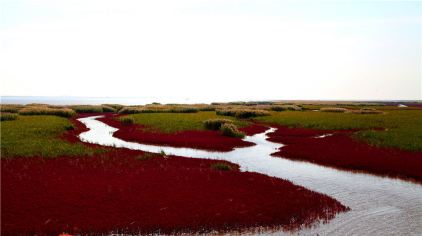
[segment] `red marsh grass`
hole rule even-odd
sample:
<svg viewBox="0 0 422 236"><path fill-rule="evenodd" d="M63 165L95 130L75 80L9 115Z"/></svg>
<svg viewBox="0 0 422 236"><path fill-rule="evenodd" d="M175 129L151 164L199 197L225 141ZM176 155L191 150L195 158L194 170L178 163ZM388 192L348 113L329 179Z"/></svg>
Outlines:
<svg viewBox="0 0 422 236"><path fill-rule="evenodd" d="M414 152L401 150L393 148L384 148L371 146L364 142L356 140L350 136L353 132L349 131L317 130L298 128L290 128L279 126L276 132L269 134L269 140L275 142L286 144L280 151L273 155L296 160L301 160L348 170L366 172L384 176L396 177L406 179L411 179L416 181L422 183L422 152ZM333 135L322 138L314 138L317 136L329 133Z"/></svg>
<svg viewBox="0 0 422 236"><path fill-rule="evenodd" d="M89 157L59 157L54 159L34 158L1 159L2 186L1 210L2 214L1 235L31 235L40 234L57 235L64 232L71 234L109 234L110 232L132 234L164 233L169 234L184 232L189 233L202 233L212 231L238 230L259 227L275 227L287 229L295 229L312 225L319 220L326 221L333 218L336 214L348 210L341 203L329 197L295 185L288 181L248 172L240 172L237 166L226 162L176 157L164 158L157 155L146 158L138 158L143 152L120 149L114 149L110 152ZM231 171L222 171L213 167L222 164L231 166Z"/></svg>

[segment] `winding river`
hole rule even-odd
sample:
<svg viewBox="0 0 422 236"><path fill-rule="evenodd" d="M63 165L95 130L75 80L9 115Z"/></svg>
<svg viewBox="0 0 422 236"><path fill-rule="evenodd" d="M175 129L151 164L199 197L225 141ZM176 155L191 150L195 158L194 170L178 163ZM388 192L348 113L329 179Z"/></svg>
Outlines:
<svg viewBox="0 0 422 236"><path fill-rule="evenodd" d="M318 224L312 228L305 228L291 234L311 235L422 235L422 185L396 179L385 178L367 174L348 172L305 162L295 161L270 156L284 145L267 141L267 134L276 130L272 127L263 133L245 137L244 140L257 144L250 147L237 148L229 152L215 152L195 149L141 144L133 142L129 142L113 137L113 134L117 129L97 120L101 115L77 119L86 125L89 130L80 134L80 139L84 142L116 147L133 149L156 153L163 151L167 154L195 158L225 160L239 165L242 171L256 172L269 176L285 179L304 187L331 196L345 205L351 207L351 211L339 214L332 220L325 224ZM268 235L290 234L284 232L264 233Z"/></svg>

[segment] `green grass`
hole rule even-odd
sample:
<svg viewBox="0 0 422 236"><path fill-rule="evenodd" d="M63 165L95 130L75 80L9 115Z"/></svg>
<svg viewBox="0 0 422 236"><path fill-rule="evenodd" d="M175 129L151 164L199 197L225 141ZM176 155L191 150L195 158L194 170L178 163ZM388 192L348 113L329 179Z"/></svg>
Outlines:
<svg viewBox="0 0 422 236"><path fill-rule="evenodd" d="M0 112L0 120L3 121L7 121L16 120L17 118L17 114L14 113Z"/></svg>
<svg viewBox="0 0 422 236"><path fill-rule="evenodd" d="M167 133L173 133L181 131L190 130L204 130L205 128L203 122L204 121L209 119L224 118L215 114L215 112L209 111L204 112L190 113L143 113L128 115L133 118L136 124L141 124L151 128L151 130L154 130ZM224 117L226 119L234 120L232 121L239 127L244 127L250 123L246 121L240 121L236 119Z"/></svg>
<svg viewBox="0 0 422 236"><path fill-rule="evenodd" d="M270 116L256 118L257 120L270 123L285 125L292 127L301 127L317 129L361 129L366 130L355 133L355 137L368 142L373 145L380 146L394 147L406 150L415 151L422 151L422 110L389 110L382 114L364 114L342 113L333 113L309 111L299 112L290 111L277 113L273 112ZM387 131L375 131L367 130L375 128L387 128Z"/></svg>
<svg viewBox="0 0 422 236"><path fill-rule="evenodd" d="M123 116L125 117L119 117L119 122L120 120L121 124L128 126L133 124L134 123L134 119L131 117Z"/></svg>
<svg viewBox="0 0 422 236"><path fill-rule="evenodd" d="M47 115L39 115L35 116L19 116L17 120L5 122L1 122L1 158L7 158L21 156L27 157L36 156L48 157L69 156L90 155L95 152L99 152L103 149L96 149L90 148L81 144L73 144L61 139L60 136L73 125L68 119L60 117Z"/></svg>

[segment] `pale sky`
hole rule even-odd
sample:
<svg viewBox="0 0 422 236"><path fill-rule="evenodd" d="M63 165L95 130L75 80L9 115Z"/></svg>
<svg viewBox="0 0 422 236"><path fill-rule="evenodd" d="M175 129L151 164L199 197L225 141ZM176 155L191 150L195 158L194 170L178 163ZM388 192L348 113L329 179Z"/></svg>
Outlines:
<svg viewBox="0 0 422 236"><path fill-rule="evenodd" d="M422 99L422 1L308 1L302 0L294 1L170 0L132 1L120 0L0 0L0 95L27 96L104 96L171 97L202 101L288 99L366 100L379 99Z"/></svg>

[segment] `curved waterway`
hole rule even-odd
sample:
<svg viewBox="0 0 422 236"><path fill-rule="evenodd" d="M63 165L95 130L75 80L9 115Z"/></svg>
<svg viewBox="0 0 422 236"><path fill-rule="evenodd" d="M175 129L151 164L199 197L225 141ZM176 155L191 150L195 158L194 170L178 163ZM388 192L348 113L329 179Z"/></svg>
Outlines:
<svg viewBox="0 0 422 236"><path fill-rule="evenodd" d="M270 156L284 145L267 141L267 134L276 130L272 127L263 133L245 137L244 140L257 144L250 147L237 148L229 152L215 152L195 149L141 144L133 142L129 142L113 137L113 134L117 129L97 120L101 115L77 119L90 129L80 134L80 139L85 142L109 146L139 150L156 153L163 151L167 154L195 158L223 160L238 164L241 170L260 173L269 176L288 180L297 185L331 196L350 208L349 212L339 214L332 220L325 224L318 224L312 228L305 228L291 234L302 235L422 235L422 185L396 179L386 178L366 174L343 171L310 163L291 160ZM263 233L272 235L289 234L285 232Z"/></svg>

